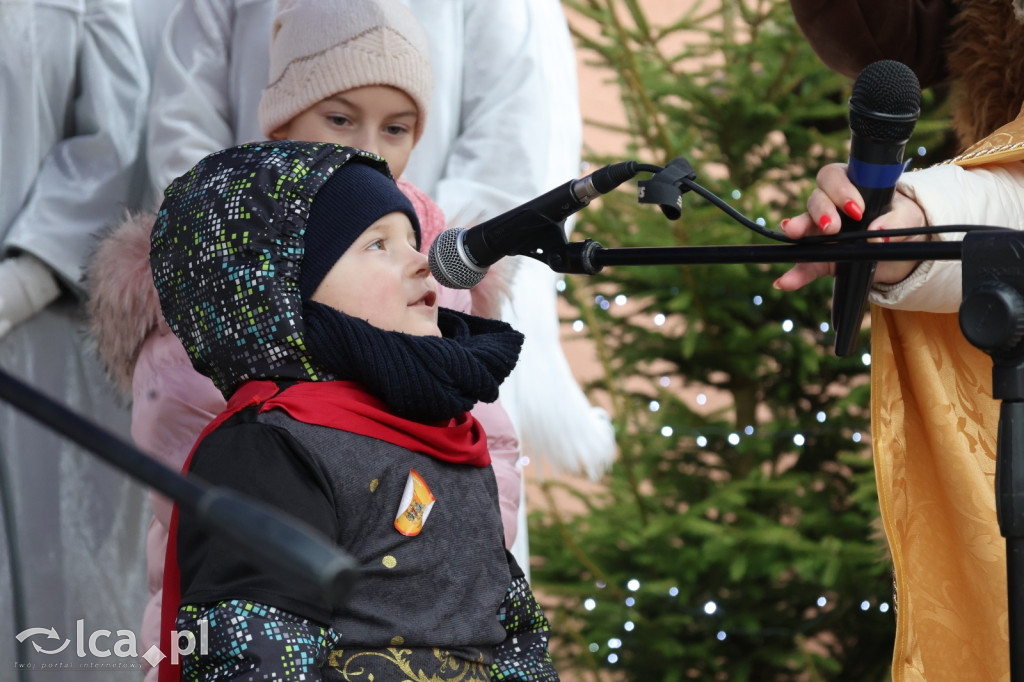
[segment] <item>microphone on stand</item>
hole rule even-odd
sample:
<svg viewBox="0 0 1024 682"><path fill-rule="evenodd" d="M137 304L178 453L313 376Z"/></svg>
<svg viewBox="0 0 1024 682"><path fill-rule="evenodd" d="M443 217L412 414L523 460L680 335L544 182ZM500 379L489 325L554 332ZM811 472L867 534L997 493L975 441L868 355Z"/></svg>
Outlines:
<svg viewBox="0 0 1024 682"><path fill-rule="evenodd" d="M502 214L470 228L450 228L442 232L430 247L428 258L430 270L440 285L455 289L470 289L481 282L490 266L505 256L524 254L542 248L554 238L566 241L560 225L565 219L588 205L592 199L606 193L635 176L639 168L636 161L627 161L606 166L585 177L571 181ZM558 226L557 234L551 235L552 226Z"/></svg>
<svg viewBox="0 0 1024 682"><path fill-rule="evenodd" d="M851 148L847 176L860 192L865 202L865 211L859 221L842 214L841 232L862 231L876 218L890 210L896 183L906 166L903 160L905 146L913 131L920 112L920 86L917 77L910 68L898 61L882 60L869 65L859 74L853 86L850 107ZM835 355L842 357L852 353L865 311L868 293L876 266L876 262L836 262L832 307L832 325L836 332Z"/></svg>

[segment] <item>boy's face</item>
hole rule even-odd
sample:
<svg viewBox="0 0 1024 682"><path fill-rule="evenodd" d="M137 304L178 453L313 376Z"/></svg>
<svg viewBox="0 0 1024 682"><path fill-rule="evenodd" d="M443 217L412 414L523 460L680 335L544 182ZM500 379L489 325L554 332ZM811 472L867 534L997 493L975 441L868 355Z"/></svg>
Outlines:
<svg viewBox="0 0 1024 682"><path fill-rule="evenodd" d="M407 165L414 143L414 134L418 116L417 106L405 92L389 86L374 85L351 89L322 100L277 129L271 136L275 140L288 139L311 142L334 143L354 147L375 153L386 160L394 177L399 178Z"/></svg>
<svg viewBox="0 0 1024 682"><path fill-rule="evenodd" d="M311 299L363 320L380 329L422 336L442 336L437 324L437 285L429 270L427 258L417 250L415 233L407 215L395 211L379 219L361 234L329 271L312 295Z"/></svg>

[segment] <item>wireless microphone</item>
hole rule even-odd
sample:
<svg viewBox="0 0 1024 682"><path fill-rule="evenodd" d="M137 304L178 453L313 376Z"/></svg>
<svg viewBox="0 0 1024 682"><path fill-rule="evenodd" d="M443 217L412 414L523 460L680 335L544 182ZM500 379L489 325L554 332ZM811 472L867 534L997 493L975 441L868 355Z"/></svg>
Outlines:
<svg viewBox="0 0 1024 682"><path fill-rule="evenodd" d="M859 75L854 84L850 103L851 148L847 175L864 199L865 209L859 221L842 214L841 232L864 231L874 219L890 210L896 183L906 166L903 159L906 144L912 134L920 112L921 91L918 79L910 68L898 61L882 60L869 65ZM876 266L876 262L836 262L832 307L832 325L836 332L835 354L842 357L852 353L865 311L868 293Z"/></svg>

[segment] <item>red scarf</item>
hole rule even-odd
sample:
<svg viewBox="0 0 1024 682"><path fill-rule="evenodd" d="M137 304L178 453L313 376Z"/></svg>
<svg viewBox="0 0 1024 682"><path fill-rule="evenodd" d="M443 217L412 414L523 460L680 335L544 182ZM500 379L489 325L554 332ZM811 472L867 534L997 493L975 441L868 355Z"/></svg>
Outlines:
<svg viewBox="0 0 1024 682"><path fill-rule="evenodd" d="M281 409L294 419L307 424L320 425L379 439L444 461L482 467L490 465L490 457L483 428L469 412L442 425L429 425L400 418L390 413L381 401L366 393L356 384L344 381L320 382L300 382L282 390L272 381L250 381L239 388L227 403L226 409L203 430L182 469L184 474L188 471L196 446L211 432L232 416L243 409L258 405L260 413L273 409ZM178 508L176 504L173 509L168 533L161 612L160 649L167 657L159 665L159 682L181 682L181 666L170 663L171 633L174 629L181 598L176 542L178 518Z"/></svg>

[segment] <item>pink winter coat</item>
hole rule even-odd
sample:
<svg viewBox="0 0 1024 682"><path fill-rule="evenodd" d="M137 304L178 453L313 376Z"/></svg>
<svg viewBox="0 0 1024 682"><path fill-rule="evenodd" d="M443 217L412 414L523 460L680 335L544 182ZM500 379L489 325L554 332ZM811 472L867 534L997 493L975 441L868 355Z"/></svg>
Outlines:
<svg viewBox="0 0 1024 682"><path fill-rule="evenodd" d="M202 428L226 407L224 398L209 379L194 370L184 348L162 318L148 260L153 214L129 217L101 243L88 272L91 293L89 307L91 331L109 373L122 392L132 396L131 435L139 448L174 470L180 470ZM520 448L513 424L498 400L490 404L478 403L471 412L485 429L497 484L506 544L510 548L516 536L522 481L519 466ZM150 493L154 515L149 526L147 556L150 597L143 618L140 652L158 643L164 560L172 503L161 495ZM439 287L439 305L452 309L496 318L506 289L502 281L509 275L498 266L473 292ZM421 225L422 247L424 252L445 227L443 212L427 195L406 180L397 183L414 205Z"/></svg>

